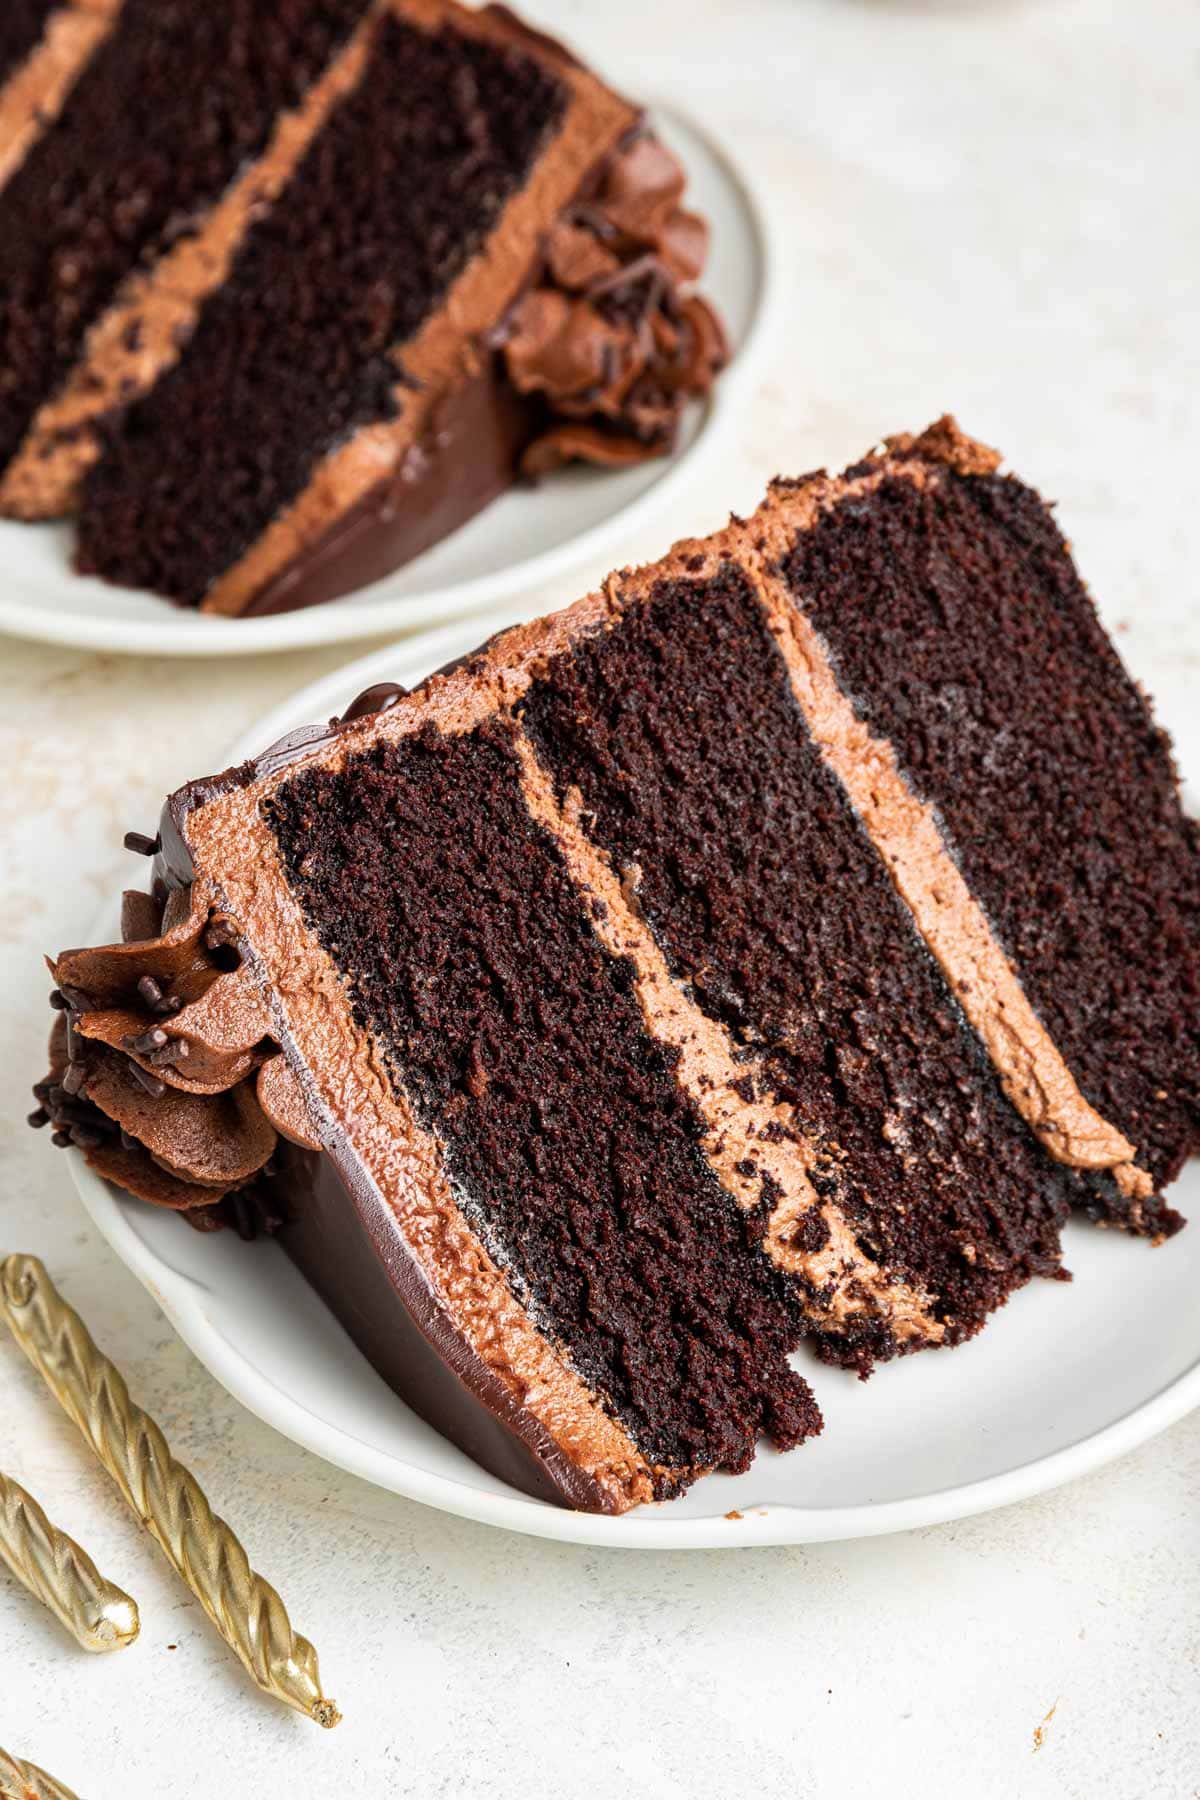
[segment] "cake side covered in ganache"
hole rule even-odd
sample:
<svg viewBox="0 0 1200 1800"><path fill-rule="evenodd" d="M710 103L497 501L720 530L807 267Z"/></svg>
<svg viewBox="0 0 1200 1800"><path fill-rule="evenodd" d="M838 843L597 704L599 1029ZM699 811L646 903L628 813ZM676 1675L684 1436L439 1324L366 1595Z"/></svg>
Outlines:
<svg viewBox="0 0 1200 1800"><path fill-rule="evenodd" d="M172 0L111 0L101 39L76 72L59 119L26 144L0 197L0 232L11 247L0 324L0 511L27 520L77 513L77 567L212 613L269 612L313 603L369 581L417 555L522 476L535 477L575 458L614 467L671 451L684 404L707 389L727 354L719 321L691 286L706 261L707 227L683 205L685 174L639 116L563 49L498 6L474 12L446 0L284 0L200 10Z"/></svg>
<svg viewBox="0 0 1200 1800"><path fill-rule="evenodd" d="M745 1467L760 1436L791 1447L820 1428L814 1399L790 1360L801 1345L865 1375L879 1359L963 1340L1031 1276L1061 1276L1061 1228L1072 1211L1155 1241L1180 1227L1160 1192L1196 1144L1200 862L1163 737L1108 644L1045 506L946 420L917 439L895 439L845 475L776 483L756 515L609 582L565 612L506 633L413 692L372 692L344 718L173 797L155 842L157 897L130 899L124 944L55 959L61 1020L41 1110L103 1175L202 1224L272 1229L392 1384L481 1461L532 1492L606 1511L677 1493L707 1469ZM1018 846L1051 756L1064 792L1024 859ZM1139 949L1134 901L1146 895L1159 931Z"/></svg>

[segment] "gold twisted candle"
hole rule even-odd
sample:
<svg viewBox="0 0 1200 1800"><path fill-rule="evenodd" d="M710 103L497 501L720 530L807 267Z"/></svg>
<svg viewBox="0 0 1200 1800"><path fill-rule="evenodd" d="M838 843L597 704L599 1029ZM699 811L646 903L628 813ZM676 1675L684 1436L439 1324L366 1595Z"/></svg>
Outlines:
<svg viewBox="0 0 1200 1800"><path fill-rule="evenodd" d="M70 1790L34 1765L16 1758L0 1748L0 1800L76 1800L76 1796Z"/></svg>
<svg viewBox="0 0 1200 1800"><path fill-rule="evenodd" d="M123 1376L97 1348L78 1315L58 1293L39 1259L12 1254L0 1266L0 1303L16 1340L116 1483L120 1492L198 1599L216 1627L260 1687L328 1729L342 1717L334 1703L322 1694L316 1651L306 1639L295 1634L280 1596L250 1565L245 1550L229 1526L214 1514L196 1479L172 1455L159 1427L131 1400Z"/></svg>
<svg viewBox="0 0 1200 1800"><path fill-rule="evenodd" d="M139 1636L139 1616L136 1601L102 1577L83 1548L52 1524L37 1501L20 1485L0 1472L0 1562L59 1619L85 1650L102 1653L126 1647Z"/></svg>

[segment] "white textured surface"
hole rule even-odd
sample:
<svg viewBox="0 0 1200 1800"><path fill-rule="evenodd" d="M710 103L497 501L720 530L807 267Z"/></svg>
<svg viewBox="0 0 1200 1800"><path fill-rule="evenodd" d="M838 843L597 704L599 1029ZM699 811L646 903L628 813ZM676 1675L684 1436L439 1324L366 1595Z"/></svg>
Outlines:
<svg viewBox="0 0 1200 1800"><path fill-rule="evenodd" d="M818 1549L624 1556L523 1540L445 1518L340 1476L249 1419L196 1367L143 1293L88 1232L57 1154L17 1123L46 1015L36 954L71 941L129 866L116 847L127 825L151 825L163 790L202 768L260 711L337 660L336 651L237 665L131 663L1 642L0 930L7 984L0 1043L3 1244L41 1252L316 1642L347 1722L327 1736L263 1702L125 1517L18 1359L0 1343L0 1458L143 1604L143 1641L123 1657L84 1660L13 1584L0 1579L0 1742L70 1780L84 1800L239 1800L252 1795L574 1796L594 1794L1003 1800L1191 1800L1200 1790L1200 1425L1195 1417L1110 1471L1004 1514L900 1538ZM1193 703L1200 657L1194 478L1197 423L1195 13L1191 6L1074 3L921 7L850 0L743 0L736 30L715 1L553 5L533 9L632 90L677 95L754 160L773 200L787 294L780 354L721 470L630 554L752 504L768 472L844 462L885 430L921 424L948 405L1061 503L1061 516L1133 668L1177 717ZM584 579L536 599L562 602Z"/></svg>

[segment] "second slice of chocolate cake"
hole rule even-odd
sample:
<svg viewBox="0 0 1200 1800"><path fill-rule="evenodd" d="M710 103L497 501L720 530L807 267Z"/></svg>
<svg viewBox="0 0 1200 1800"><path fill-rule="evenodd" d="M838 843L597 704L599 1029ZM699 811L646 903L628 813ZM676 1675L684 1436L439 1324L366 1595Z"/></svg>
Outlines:
<svg viewBox="0 0 1200 1800"><path fill-rule="evenodd" d="M78 514L77 568L206 612L231 615L289 610L356 589L413 559L514 483L576 459L615 468L671 452L684 406L707 391L726 354L722 327L692 286L707 257L707 225L684 205L685 172L630 105L557 44L499 5L470 10L448 0L79 0L69 9L23 11L0 41L16 70L0 94L0 235L7 252L0 297L0 512L29 521ZM71 78L45 59L73 19Z"/></svg>
<svg viewBox="0 0 1200 1800"><path fill-rule="evenodd" d="M789 1447L819 1428L814 1399L788 1359L803 1344L865 1375L877 1359L963 1339L1030 1276L1060 1274L1060 1229L1072 1209L1152 1239L1179 1227L1160 1190L1196 1144L1200 861L1163 740L1108 644L1043 505L945 420L918 439L898 439L843 476L777 483L758 514L608 584L564 613L506 633L411 694L374 690L331 727L295 735L251 763L174 796L156 843L156 895L130 898L123 944L58 957L60 1023L41 1113L106 1176L202 1225L270 1226L393 1385L487 1466L534 1493L605 1511L677 1493L707 1469L745 1467L760 1435ZM1037 849L1020 856L1024 811L1053 764L1060 801ZM1154 868L1135 883L1133 827L1123 835L1110 792L1153 829ZM1157 923L1156 954L1137 957L1136 898ZM1043 682L1053 660L1061 712Z"/></svg>

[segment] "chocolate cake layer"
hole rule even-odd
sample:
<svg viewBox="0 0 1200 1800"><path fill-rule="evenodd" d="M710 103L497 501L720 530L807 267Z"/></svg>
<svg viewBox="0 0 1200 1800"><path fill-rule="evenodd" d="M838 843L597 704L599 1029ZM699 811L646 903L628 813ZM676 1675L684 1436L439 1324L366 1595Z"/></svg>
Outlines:
<svg viewBox="0 0 1200 1800"><path fill-rule="evenodd" d="M892 743L907 783L935 808L946 844L983 907L1039 1016L1095 1107L1124 1130L1157 1187L1170 1180L1200 1138L1200 881L1196 826L1182 814L1168 745L1102 629L1046 504L1012 477L947 469L919 485L899 472L870 495L833 505L814 529L800 532L782 570L826 646L836 678L869 728Z"/></svg>
<svg viewBox="0 0 1200 1800"><path fill-rule="evenodd" d="M497 722L450 739L432 729L349 760L338 772L313 768L280 788L267 810L308 922L351 985L357 1020L387 1052L390 1068L441 1145L459 1203L519 1295L569 1353L572 1364L609 1403L649 1461L670 1470L747 1467L760 1433L788 1447L811 1433L817 1420L810 1395L784 1359L803 1334L802 1315L780 1274L759 1254L739 1210L697 1151L698 1121L672 1078L670 1057L647 1035L631 987L631 969L605 953L554 842L528 818L509 729Z"/></svg>
<svg viewBox="0 0 1200 1800"><path fill-rule="evenodd" d="M745 1048L761 1052L764 1078L826 1148L821 1173L870 1258L935 1295L935 1312L954 1336L969 1334L1016 1283L1058 1267L1058 1230L1076 1193L1075 1178L1043 1157L1002 1095L989 1067L865 833L807 731L758 597L739 567L728 563L710 578L660 582L615 625L558 657L531 689L520 715L562 795L577 790L584 830L623 872L674 973Z"/></svg>
<svg viewBox="0 0 1200 1800"><path fill-rule="evenodd" d="M518 738L526 806L560 846L572 881L584 898L606 949L631 967L635 993L648 1030L667 1054L703 1128L700 1150L742 1212L765 1258L790 1277L813 1334L833 1358L866 1373L878 1359L945 1340L928 1289L870 1256L842 1208L827 1147L812 1124L775 1096L758 1049L749 1049L700 1006L688 986L677 982L639 907L628 867L620 872L586 832L587 817L576 789L559 804L552 781L523 731Z"/></svg>
<svg viewBox="0 0 1200 1800"><path fill-rule="evenodd" d="M594 1512L610 1512L654 1495L652 1480L639 1472L634 1483L617 1490L593 1477L558 1439L525 1409L507 1369L472 1358L464 1366L461 1345L418 1270L397 1242L394 1221L376 1193L364 1184L351 1195L332 1158L283 1142L271 1177L258 1185L250 1199L234 1194L210 1211L230 1214L223 1221L249 1240L275 1231L289 1258L342 1321L371 1364L417 1412L483 1467L521 1491L548 1502Z"/></svg>
<svg viewBox="0 0 1200 1800"><path fill-rule="evenodd" d="M0 310L0 466L15 453L40 403L60 385L79 355L85 334L131 269L195 227L247 160L261 152L279 110L295 105L364 10L367 0L270 0L226 0L221 6L195 6L188 0L126 0L116 24L79 77L60 125L36 142L0 197L0 233L5 245L5 285Z"/></svg>

